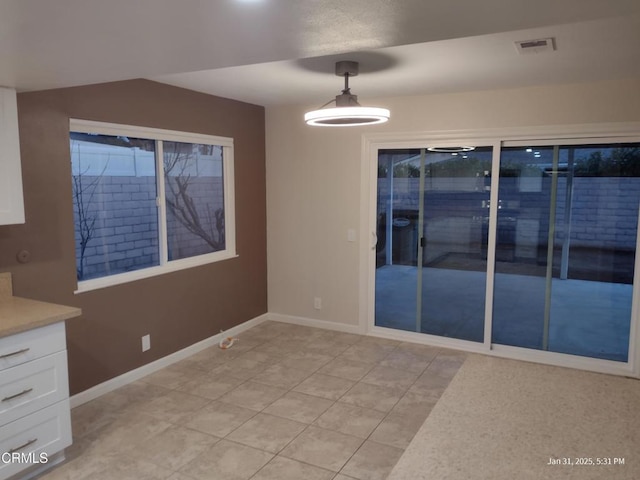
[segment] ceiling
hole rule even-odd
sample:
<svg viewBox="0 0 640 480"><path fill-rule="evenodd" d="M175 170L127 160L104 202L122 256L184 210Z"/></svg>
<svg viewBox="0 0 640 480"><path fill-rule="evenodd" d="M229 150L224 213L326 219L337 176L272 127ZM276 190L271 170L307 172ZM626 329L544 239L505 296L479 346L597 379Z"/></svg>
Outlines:
<svg viewBox="0 0 640 480"><path fill-rule="evenodd" d="M636 0L360 0L97 0L0 0L0 84L23 91L47 89L137 78L145 78L261 105L325 102L341 90L343 81L333 75L333 63L340 59L361 61L361 74L350 83L365 105L367 98L413 94L447 92L640 77L640 2ZM556 51L539 54L519 55L513 41L555 37Z"/></svg>

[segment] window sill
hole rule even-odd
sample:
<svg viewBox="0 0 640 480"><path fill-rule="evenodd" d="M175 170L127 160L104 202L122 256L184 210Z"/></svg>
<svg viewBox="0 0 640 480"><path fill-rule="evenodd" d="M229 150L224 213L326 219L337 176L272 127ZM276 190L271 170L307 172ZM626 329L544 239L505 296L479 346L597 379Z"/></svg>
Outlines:
<svg viewBox="0 0 640 480"><path fill-rule="evenodd" d="M194 257L173 261L164 265L155 266L129 272L98 278L86 280L78 282L77 288L73 294L78 294L122 284L128 283L169 273L190 268L206 265L239 257L235 252L220 252L198 257Z"/></svg>

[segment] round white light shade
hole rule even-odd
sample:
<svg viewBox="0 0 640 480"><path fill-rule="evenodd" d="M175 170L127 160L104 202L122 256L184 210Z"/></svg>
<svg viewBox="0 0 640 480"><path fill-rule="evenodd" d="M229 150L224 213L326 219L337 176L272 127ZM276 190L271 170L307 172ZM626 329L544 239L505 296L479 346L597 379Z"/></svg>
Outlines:
<svg viewBox="0 0 640 480"><path fill-rule="evenodd" d="M367 125L382 123L386 122L390 116L390 112L388 109L373 107L337 107L316 110L306 113L304 118L306 123L313 126L324 126L337 127Z"/></svg>

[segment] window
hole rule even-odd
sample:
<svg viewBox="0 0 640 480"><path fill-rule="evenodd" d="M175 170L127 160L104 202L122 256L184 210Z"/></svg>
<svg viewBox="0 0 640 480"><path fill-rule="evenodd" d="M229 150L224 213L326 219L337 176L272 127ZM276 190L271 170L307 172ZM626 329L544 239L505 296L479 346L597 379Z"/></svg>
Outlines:
<svg viewBox="0 0 640 480"><path fill-rule="evenodd" d="M70 120L70 145L78 291L85 291L235 257L235 231L233 195L233 140L228 138L77 120Z"/></svg>

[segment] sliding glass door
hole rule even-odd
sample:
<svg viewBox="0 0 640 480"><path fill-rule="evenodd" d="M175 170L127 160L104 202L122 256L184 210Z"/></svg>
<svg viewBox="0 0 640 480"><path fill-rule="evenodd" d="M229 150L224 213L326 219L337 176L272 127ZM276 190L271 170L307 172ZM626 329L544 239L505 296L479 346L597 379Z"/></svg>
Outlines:
<svg viewBox="0 0 640 480"><path fill-rule="evenodd" d="M448 148L378 149L377 188L375 295L374 325L484 344L487 351L500 345L620 362L629 361L640 192L640 143L566 141L500 141L487 142L496 147Z"/></svg>
<svg viewBox="0 0 640 480"><path fill-rule="evenodd" d="M513 146L501 149L498 225L496 251L492 343L626 362L628 358L634 271L640 197L640 144L608 144L598 145Z"/></svg>
<svg viewBox="0 0 640 480"><path fill-rule="evenodd" d="M486 282L491 158L493 149L477 147L469 151L461 147L405 150L383 150L378 153L378 210L376 270L376 302L375 325L479 342L484 339L484 313Z"/></svg>

